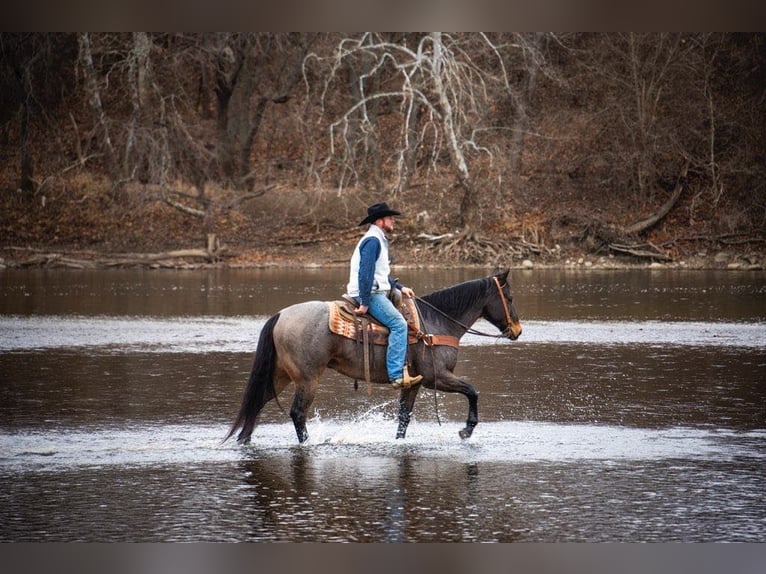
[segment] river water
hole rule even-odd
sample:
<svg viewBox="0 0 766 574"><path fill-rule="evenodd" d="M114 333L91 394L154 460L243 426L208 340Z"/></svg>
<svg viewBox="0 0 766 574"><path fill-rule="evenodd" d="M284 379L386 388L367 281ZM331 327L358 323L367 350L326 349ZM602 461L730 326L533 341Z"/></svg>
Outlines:
<svg viewBox="0 0 766 574"><path fill-rule="evenodd" d="M762 272L643 270L514 270L511 279L525 331L517 342L465 336L456 372L478 387L480 423L469 441L457 437L468 412L463 397L421 391L406 440L396 441L397 393L384 388L366 389L330 371L324 376L308 422L309 442L298 446L290 418L273 402L266 408L247 448L222 440L238 408L260 329L270 315L286 305L306 300L336 298L344 288L343 270L142 271L0 270L0 541L537 541L766 541L766 275ZM442 271L400 270L400 279L421 294L487 274L478 269Z"/></svg>

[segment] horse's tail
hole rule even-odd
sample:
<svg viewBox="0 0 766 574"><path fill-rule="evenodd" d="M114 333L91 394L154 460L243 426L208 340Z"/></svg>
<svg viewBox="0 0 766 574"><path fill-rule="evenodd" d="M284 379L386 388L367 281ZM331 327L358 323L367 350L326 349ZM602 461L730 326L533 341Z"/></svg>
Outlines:
<svg viewBox="0 0 766 574"><path fill-rule="evenodd" d="M241 426L237 441L242 444L247 444L253 431L258 414L267 402L276 397L274 381L277 354L273 333L274 328L279 318L279 314L275 314L266 323L261 332L256 350L252 370L244 394L240 410L224 441L228 440Z"/></svg>

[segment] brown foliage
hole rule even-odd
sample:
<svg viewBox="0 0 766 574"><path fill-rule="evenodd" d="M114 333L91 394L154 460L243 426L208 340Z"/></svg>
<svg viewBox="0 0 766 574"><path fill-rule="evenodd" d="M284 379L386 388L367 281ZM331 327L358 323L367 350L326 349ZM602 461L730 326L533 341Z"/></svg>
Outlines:
<svg viewBox="0 0 766 574"><path fill-rule="evenodd" d="M83 67L83 38L72 34L2 35L4 73L0 82L0 145L4 159L0 171L0 234L3 246L64 246L110 250L158 250L200 245L211 232L249 261L288 256L301 261L313 248L326 262L344 258L366 205L383 198L403 206L410 217L402 221L399 241L417 258L491 263L503 259L559 257L563 250L608 253L610 245L656 245L658 258L683 256L737 234L749 249L762 249L766 219L766 159L763 153L766 44L763 34L443 34L446 71L439 83L422 74L402 48L430 47L428 34L375 35L375 45L338 59L340 43L365 39L331 34L89 34L94 67ZM682 192L651 228L627 234L638 222L652 220L677 188L682 167L689 164ZM457 178L455 150L444 145L446 129L454 129L466 164ZM449 128L441 120L445 110L437 92L448 98L457 122ZM451 233L451 240L417 240L420 233L435 237ZM416 99L400 97L407 87L422 90ZM94 90L100 97L100 108L93 103ZM413 73L407 84L402 69Z"/></svg>

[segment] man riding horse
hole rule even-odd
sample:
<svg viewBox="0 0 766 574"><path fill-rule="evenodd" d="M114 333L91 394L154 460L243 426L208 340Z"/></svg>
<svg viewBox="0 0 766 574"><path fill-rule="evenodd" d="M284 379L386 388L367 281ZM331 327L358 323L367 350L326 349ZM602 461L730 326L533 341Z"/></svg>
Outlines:
<svg viewBox="0 0 766 574"><path fill-rule="evenodd" d="M360 353L358 337L334 330L333 309L339 307L335 301L308 301L289 305L270 317L261 330L249 378L244 391L240 408L226 438L240 430L236 440L244 445L249 442L262 408L292 384L295 388L290 413L300 444L308 440L307 415L316 395L323 371L328 367L356 382L364 377L371 382L400 388L398 438L405 438L415 400L421 387L465 395L468 402L468 417L458 436L464 439L470 437L478 422L478 393L474 386L454 374L461 337L468 332L491 337L497 336L472 329L471 325L481 318L488 321L505 337L515 341L523 331L513 301L508 270L498 271L486 278L467 281L417 298L416 304L420 327L411 345L419 350L411 354L412 365L418 376L410 376L405 365L408 345L406 321L386 296L391 289L388 243L385 234L394 228L393 216L400 214L383 203L368 207L368 214L361 224L372 224L352 255L348 291L360 305L358 313L368 312L390 327L386 353ZM415 297L411 289L403 288L404 296Z"/></svg>
<svg viewBox="0 0 766 574"><path fill-rule="evenodd" d="M386 366L390 383L393 389L406 388L421 381L423 376L410 376L406 363L406 357L408 345L406 320L389 299L391 289L399 289L404 297L414 298L413 290L400 284L390 277L390 265L388 241L386 233L393 233L395 222L394 217L402 214L390 208L384 201L368 207L367 215L358 225L370 224L368 230L355 247L351 259L347 294L360 304L354 312L358 315L369 314L390 330L386 356Z"/></svg>

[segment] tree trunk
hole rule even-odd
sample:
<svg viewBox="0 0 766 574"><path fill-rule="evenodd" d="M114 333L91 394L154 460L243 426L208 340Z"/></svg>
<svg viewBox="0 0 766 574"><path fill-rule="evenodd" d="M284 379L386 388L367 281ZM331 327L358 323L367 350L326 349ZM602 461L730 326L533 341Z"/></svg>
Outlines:
<svg viewBox="0 0 766 574"><path fill-rule="evenodd" d="M98 81L94 65L89 33L78 33L79 55L84 75L85 87L92 115L100 151L104 154L108 171L113 180L117 179L115 167L115 154L110 136L108 122L103 108Z"/></svg>
<svg viewBox="0 0 766 574"><path fill-rule="evenodd" d="M33 178L33 163L29 145L30 133L29 123L30 117L30 102L32 98L32 69L34 58L32 58L23 65L15 74L18 84L19 91L21 98L19 111L20 115L20 150L21 154L20 163L20 169L19 188L26 197L31 197L35 190L35 184Z"/></svg>
<svg viewBox="0 0 766 574"><path fill-rule="evenodd" d="M151 42L146 32L133 33L133 49L129 56L129 74L128 78L132 109L132 115L127 134L125 152L123 160L123 177L129 179L135 177L144 184L151 180L148 167L147 150L137 147L137 133L145 122L144 111L149 101L149 85L151 80L150 59Z"/></svg>
<svg viewBox="0 0 766 574"><path fill-rule="evenodd" d="M526 67L526 80L518 93L509 95L514 113L514 119L512 127L509 164L512 172L517 175L521 170L525 135L529 128L530 119L527 111L528 105L532 98L536 85L540 64L534 59ZM543 34L535 34L530 42L532 50L536 52L540 51L542 46Z"/></svg>
<svg viewBox="0 0 766 574"><path fill-rule="evenodd" d="M238 187L252 191L254 176L256 174L250 173L250 158L256 137L259 131L269 100L266 96L258 98L256 108L251 121L250 128L240 145L240 157L237 177Z"/></svg>
<svg viewBox="0 0 766 574"><path fill-rule="evenodd" d="M230 63L231 51L226 52L217 65L216 91L218 106L217 124L221 169L226 182L233 187L240 189L245 188L249 169L250 153L269 99L263 96L257 98L254 113L252 109L254 95L257 91L257 56L254 52L257 48L246 40L242 40L231 47L234 52L234 62Z"/></svg>
<svg viewBox="0 0 766 574"><path fill-rule="evenodd" d="M419 141L418 132L418 128L420 117L420 106L414 102L407 119L406 131L405 169L403 187L407 187L409 182L416 172L417 168L418 154L418 145Z"/></svg>
<svg viewBox="0 0 766 574"><path fill-rule="evenodd" d="M434 51L432 64L433 68L433 76L443 128L451 163L456 175L458 186L462 192L462 197L460 205L460 224L464 227L471 227L478 220L478 201L475 188L471 179L465 157L459 144L454 124L454 118L452 106L442 79L443 70L442 53L442 38L440 32L433 32L432 36L434 47Z"/></svg>
<svg viewBox="0 0 766 574"><path fill-rule="evenodd" d="M385 188L384 179L382 172L382 161L377 134L379 129L378 124L378 118L380 110L380 102L377 98L369 103L368 118L372 128L365 133L365 149L368 160L371 164L372 177L376 191L379 195L384 193ZM380 79L378 75L373 75L370 81L369 93L378 93L380 86ZM365 62L363 70L366 76L370 71L369 62Z"/></svg>
<svg viewBox="0 0 766 574"><path fill-rule="evenodd" d="M218 100L218 136L221 167L226 183L238 189L252 189L255 175L250 166L252 150L261 127L263 119L270 103L282 104L289 101L290 92L301 77L302 64L308 45L290 48L282 48L279 41L270 35L264 39L253 36L249 36L230 43L217 63L216 93ZM273 60L282 58L278 77L269 79L268 70L273 64Z"/></svg>
<svg viewBox="0 0 766 574"><path fill-rule="evenodd" d="M33 165L29 147L29 107L25 97L21 105L20 114L21 163L19 188L26 196L30 196L34 192L33 169Z"/></svg>

